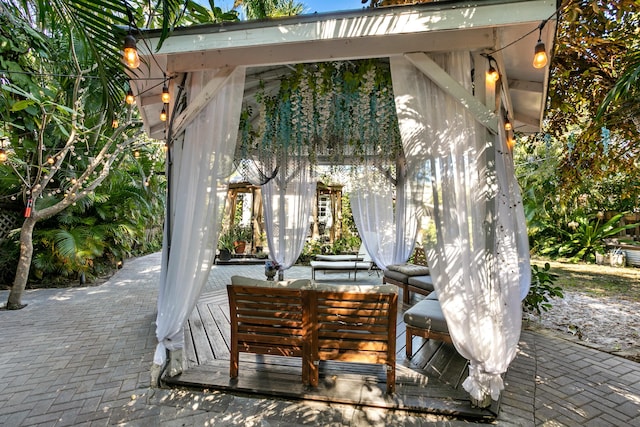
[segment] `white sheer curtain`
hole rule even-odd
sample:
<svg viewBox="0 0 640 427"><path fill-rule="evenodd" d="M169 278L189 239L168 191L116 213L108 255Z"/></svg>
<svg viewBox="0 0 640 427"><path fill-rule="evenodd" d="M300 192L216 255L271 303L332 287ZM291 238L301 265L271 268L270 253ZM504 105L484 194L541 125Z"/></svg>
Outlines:
<svg viewBox="0 0 640 427"><path fill-rule="evenodd" d="M208 104L187 127L182 141L176 141L171 151L173 167L170 171L169 212L166 219L163 252L163 261L159 289L156 336L158 340L152 372L152 381L156 381L166 361L166 350L172 351L169 375L177 375L182 370L180 350L184 347L183 327L194 306L207 279L214 257L229 178L232 169L234 149L237 137L245 74L244 68L238 67L230 76ZM208 82L217 75L215 71L193 72L188 88L189 102L193 101Z"/></svg>
<svg viewBox="0 0 640 427"><path fill-rule="evenodd" d="M290 268L295 262L304 248L305 241L310 229L310 215L312 205L315 199L316 181L306 157L294 155L280 155L278 161L278 173L262 187L266 235L271 259L279 264L280 272Z"/></svg>
<svg viewBox="0 0 640 427"><path fill-rule="evenodd" d="M378 168L373 166L366 166L361 169L361 173L354 184L350 199L353 217L360 236L367 251L373 260L380 269L385 270L388 265L397 264L406 262L410 256L415 244L417 229L417 217L415 199L408 197L410 186L406 179L406 169L403 163L399 163L396 172L396 179L392 180L389 176ZM394 194L396 199L394 204Z"/></svg>
<svg viewBox="0 0 640 427"><path fill-rule="evenodd" d="M515 356L521 328L521 300L530 279L523 210L509 154L502 138L492 136L474 120L462 104L443 91L402 56L391 59L391 67L396 105L405 154L417 166L424 167L423 177L426 185L426 204L431 205L437 232L436 242L426 245L426 253L432 276L453 342L460 354L470 361L470 374L462 385L476 401L483 402L489 395L496 400L503 387L501 376ZM470 88L471 60L468 52L455 52L431 57L436 63L464 86Z"/></svg>

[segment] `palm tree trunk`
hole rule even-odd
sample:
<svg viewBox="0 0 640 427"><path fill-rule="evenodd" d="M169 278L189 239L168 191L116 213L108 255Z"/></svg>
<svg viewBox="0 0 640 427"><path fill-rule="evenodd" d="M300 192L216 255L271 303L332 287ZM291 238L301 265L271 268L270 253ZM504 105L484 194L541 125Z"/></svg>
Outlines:
<svg viewBox="0 0 640 427"><path fill-rule="evenodd" d="M33 254L33 245L32 241L33 231L37 220L32 217L26 218L21 228L20 239L20 255L15 277L13 285L9 295L6 308L12 310L17 310L26 306L26 304L22 304L21 299L22 295L27 283Z"/></svg>

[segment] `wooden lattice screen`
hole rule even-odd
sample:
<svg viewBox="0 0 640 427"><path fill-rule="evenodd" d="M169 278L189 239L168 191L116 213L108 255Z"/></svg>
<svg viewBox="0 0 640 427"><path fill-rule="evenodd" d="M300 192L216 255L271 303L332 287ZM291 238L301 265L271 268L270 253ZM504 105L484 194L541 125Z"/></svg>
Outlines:
<svg viewBox="0 0 640 427"><path fill-rule="evenodd" d="M8 211L0 211L0 240L4 239L8 235L10 231L20 227L21 221L21 217L19 213Z"/></svg>

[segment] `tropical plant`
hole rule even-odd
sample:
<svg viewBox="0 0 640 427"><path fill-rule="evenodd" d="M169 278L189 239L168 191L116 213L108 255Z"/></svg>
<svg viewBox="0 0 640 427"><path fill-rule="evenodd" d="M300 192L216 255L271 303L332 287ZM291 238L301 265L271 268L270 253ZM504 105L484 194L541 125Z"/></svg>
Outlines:
<svg viewBox="0 0 640 427"><path fill-rule="evenodd" d="M232 227L231 231L236 241L249 242L253 241L253 231L251 226L237 224Z"/></svg>
<svg viewBox="0 0 640 427"><path fill-rule="evenodd" d="M234 7L242 6L247 19L263 19L275 17L292 16L300 14L303 12L305 7L303 3L296 2L295 0L234 0Z"/></svg>
<svg viewBox="0 0 640 427"><path fill-rule="evenodd" d="M604 213L600 212L594 216L581 214L579 211L574 214L574 218L563 227L557 227L557 235L561 237L557 243L540 252L545 255L556 255L564 257L570 257L572 261L595 261L595 256L596 252L602 253L604 251L605 243L604 239L614 237L618 235L623 231L627 229L636 227L636 224L619 225L621 218L627 213L620 213L605 221L604 218Z"/></svg>
<svg viewBox="0 0 640 427"><path fill-rule="evenodd" d="M30 50L25 63L17 63L21 71L4 73L0 88L3 107L1 113L2 135L9 152L9 160L1 166L4 170L3 175L14 174L12 186L3 190L17 203L23 201L26 206L20 237L21 252L7 308L22 308L21 296L28 279L33 250L32 236L36 223L52 217L93 194L108 176L114 166L119 163L128 147L137 141L142 130L130 111L119 111L115 117L102 103L101 80L92 74L93 67L84 68L92 58L73 38L49 37L50 33L41 33L24 24L13 27L14 34L1 34L12 55ZM38 49L30 49L27 44L30 39L38 40ZM31 70L47 70L46 74L32 72ZM70 241L59 237L61 244ZM114 127L114 118L118 119L119 125Z"/></svg>
<svg viewBox="0 0 640 427"><path fill-rule="evenodd" d="M550 264L546 262L544 266L541 270L537 265L532 265L532 277L530 290L523 302L524 310L530 312L536 312L540 315L542 311L547 311L553 306L550 302L550 298L563 298L564 296L561 288L553 285L559 276L550 272Z"/></svg>
<svg viewBox="0 0 640 427"><path fill-rule="evenodd" d="M230 252L234 250L236 238L234 233L230 229L220 234L218 241L218 248L221 250L225 250Z"/></svg>

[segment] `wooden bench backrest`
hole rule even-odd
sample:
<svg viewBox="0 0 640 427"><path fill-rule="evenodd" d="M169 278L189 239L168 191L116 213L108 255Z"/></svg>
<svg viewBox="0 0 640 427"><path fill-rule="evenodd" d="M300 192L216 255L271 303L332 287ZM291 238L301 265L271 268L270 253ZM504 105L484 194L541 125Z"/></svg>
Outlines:
<svg viewBox="0 0 640 427"><path fill-rule="evenodd" d="M396 325L397 305L397 293L365 293L347 292L313 291L315 295L311 300L317 303L312 305L311 321L313 326L311 349L318 352L311 357L317 360L336 360L369 363L387 363L391 358L395 362Z"/></svg>
<svg viewBox="0 0 640 427"><path fill-rule="evenodd" d="M306 294L301 290L265 288L246 286L227 286L228 290L232 323L232 333L241 347L239 351L264 354L273 354L287 356L301 356L309 322L308 316L304 311Z"/></svg>

